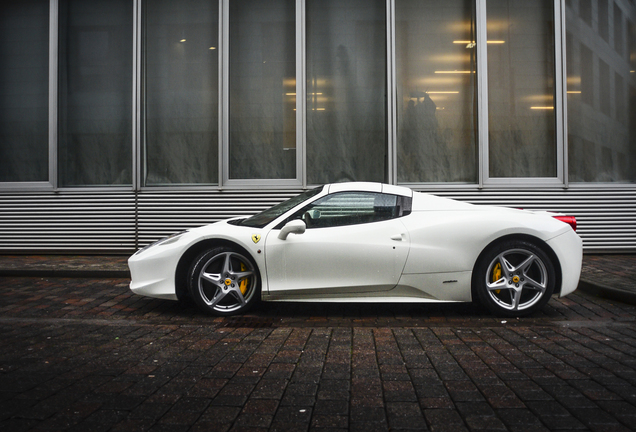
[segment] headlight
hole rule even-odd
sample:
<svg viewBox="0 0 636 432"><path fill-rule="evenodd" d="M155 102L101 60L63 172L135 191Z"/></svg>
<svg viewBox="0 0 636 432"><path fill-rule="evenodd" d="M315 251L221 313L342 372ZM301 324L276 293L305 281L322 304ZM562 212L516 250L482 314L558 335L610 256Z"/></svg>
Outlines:
<svg viewBox="0 0 636 432"><path fill-rule="evenodd" d="M161 239L142 248L138 250L135 254L135 255L140 253L152 247L171 244L176 242L188 231L183 231L181 232L175 233L167 237Z"/></svg>
<svg viewBox="0 0 636 432"><path fill-rule="evenodd" d="M183 232L176 233L169 236L163 239L160 240L156 243L157 247L159 245L166 245L174 243L179 240L179 239L182 235L186 233L186 231L181 231Z"/></svg>

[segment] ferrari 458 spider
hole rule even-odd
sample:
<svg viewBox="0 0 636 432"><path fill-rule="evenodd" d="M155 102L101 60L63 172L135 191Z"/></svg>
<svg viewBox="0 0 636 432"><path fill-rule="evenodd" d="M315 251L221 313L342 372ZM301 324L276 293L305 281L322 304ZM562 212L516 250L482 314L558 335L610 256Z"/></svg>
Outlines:
<svg viewBox="0 0 636 432"><path fill-rule="evenodd" d="M157 298L177 300L189 296L203 311L218 315L245 313L256 301L369 302L468 302L477 300L499 316L520 316L532 313L546 304L553 294L564 296L574 291L578 285L582 262L582 241L576 233L576 219L560 214L469 204L413 191L408 188L376 183L339 183L317 187L248 218L235 218L172 235L140 250L129 259L132 281L130 287L134 293Z"/></svg>

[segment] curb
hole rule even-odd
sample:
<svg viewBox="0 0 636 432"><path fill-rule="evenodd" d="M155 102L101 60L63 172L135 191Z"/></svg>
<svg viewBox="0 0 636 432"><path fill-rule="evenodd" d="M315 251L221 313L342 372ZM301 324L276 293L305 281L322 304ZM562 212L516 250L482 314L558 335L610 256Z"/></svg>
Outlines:
<svg viewBox="0 0 636 432"><path fill-rule="evenodd" d="M126 278L130 279L131 275L129 270L84 270L62 269L0 269L0 277L49 277L72 278Z"/></svg>
<svg viewBox="0 0 636 432"><path fill-rule="evenodd" d="M618 301L636 306L636 292L633 292L611 287L584 279L580 279L578 287L581 291L603 298Z"/></svg>

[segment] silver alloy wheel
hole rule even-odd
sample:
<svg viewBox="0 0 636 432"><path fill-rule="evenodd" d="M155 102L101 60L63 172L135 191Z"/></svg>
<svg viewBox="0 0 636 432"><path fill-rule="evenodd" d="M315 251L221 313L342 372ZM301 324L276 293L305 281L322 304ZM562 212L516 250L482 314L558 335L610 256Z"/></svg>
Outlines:
<svg viewBox="0 0 636 432"><path fill-rule="evenodd" d="M256 272L250 260L235 252L230 251L219 253L213 256L202 266L198 276L198 292L202 301L210 308L218 312L229 313L236 311L244 307L255 294L256 290L257 277Z"/></svg>
<svg viewBox="0 0 636 432"><path fill-rule="evenodd" d="M548 272L542 259L532 251L520 248L516 248L503 251L492 260L485 275L487 292L496 305L506 310L513 311L521 311L529 308L541 301L544 296L549 283Z"/></svg>

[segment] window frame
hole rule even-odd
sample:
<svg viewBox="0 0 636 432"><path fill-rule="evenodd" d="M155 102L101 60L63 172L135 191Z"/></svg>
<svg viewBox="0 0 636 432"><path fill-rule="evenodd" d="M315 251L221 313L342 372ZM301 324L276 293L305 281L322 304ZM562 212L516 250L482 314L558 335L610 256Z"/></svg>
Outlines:
<svg viewBox="0 0 636 432"><path fill-rule="evenodd" d="M57 189L57 105L57 85L58 73L57 69L58 47L58 0L49 0L49 21L48 66L48 128L47 137L48 159L48 180L34 181L22 181L0 182L0 191L14 192L23 191L53 191Z"/></svg>
<svg viewBox="0 0 636 432"><path fill-rule="evenodd" d="M137 131L140 127L136 113L137 105L137 94L139 86L137 71L140 65L136 54L141 45L137 43L137 37L141 34L140 19L137 12L143 0L128 0L132 12L131 49L131 79L130 112L131 116L130 127L130 183L103 185L99 184L93 185L71 185L67 186L61 185L60 175L59 132L59 45L59 0L50 0L51 19L55 18L55 26L51 25L51 42L55 55L50 55L51 59L49 75L50 95L54 92L55 97L49 100L49 134L50 138L49 149L49 162L50 166L54 165L54 176L51 180L53 185L53 191L90 192L110 192L137 191L139 186L136 161L138 157L136 153L138 146L138 140Z"/></svg>
<svg viewBox="0 0 636 432"><path fill-rule="evenodd" d="M168 183L148 184L147 133L146 123L147 115L146 106L147 82L144 76L147 70L146 59L147 52L144 38L147 31L146 13L144 9L150 0L133 0L135 4L134 31L134 46L133 51L135 59L133 102L134 147L133 160L134 190L147 190L151 191L164 190L181 190L185 189L192 190L214 190L219 188L219 164L217 163L217 174L212 182L202 183ZM217 35L217 52L221 50L221 38L222 32L220 26L222 20L220 14L222 1L218 0ZM219 55L218 64L217 90L220 89L221 79L220 75L221 67L221 59ZM217 145L215 150L218 160L221 133L219 129L217 133ZM221 106L221 94L219 93L217 99L217 111ZM217 120L217 129L221 124L220 120L221 114L219 114Z"/></svg>
<svg viewBox="0 0 636 432"><path fill-rule="evenodd" d="M219 37L221 49L219 67L220 90L219 95L219 171L218 188L239 189L288 188L307 187L305 180L305 124L304 95L306 85L304 78L304 43L305 39L304 10L304 0L296 0L295 4L296 82L296 177L288 179L230 179L229 175L230 167L230 133L229 129L230 121L230 61L229 54L230 42L229 38L230 34L230 0L220 0L219 4L220 10Z"/></svg>
<svg viewBox="0 0 636 432"><path fill-rule="evenodd" d="M567 120L566 91L565 44L565 0L553 0L554 40L554 80L555 84L554 95L555 136L556 142L556 177L490 177L489 151L488 104L487 23L487 0L477 0L476 26L477 30L477 63L478 85L477 93L478 101L478 120L479 188L491 187L504 188L527 187L567 187L567 157L565 144L567 140Z"/></svg>
<svg viewBox="0 0 636 432"><path fill-rule="evenodd" d="M49 0L49 38L48 61L48 181L20 182L0 182L0 192L45 192L70 191L74 192L117 191L128 191L139 190L138 155L139 148L138 141L139 123L138 119L139 103L140 99L138 94L139 70L139 48L141 40L140 21L141 0L130 0L133 11L132 48L133 55L132 68L132 98L131 102L132 112L132 133L131 184L118 185L74 186L60 186L59 176L58 133L59 110L58 103L59 93L58 89L59 65L59 0Z"/></svg>

